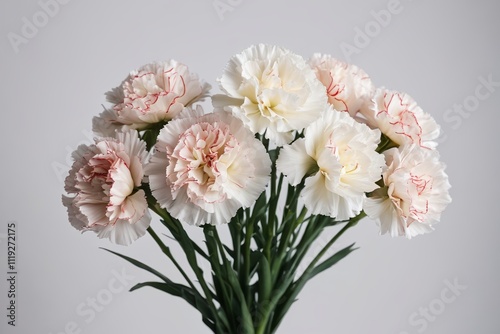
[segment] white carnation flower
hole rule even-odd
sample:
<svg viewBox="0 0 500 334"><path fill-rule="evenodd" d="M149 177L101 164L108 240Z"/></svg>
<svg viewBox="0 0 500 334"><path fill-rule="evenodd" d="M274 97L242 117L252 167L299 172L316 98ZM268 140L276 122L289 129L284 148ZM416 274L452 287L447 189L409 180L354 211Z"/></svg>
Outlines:
<svg viewBox="0 0 500 334"><path fill-rule="evenodd" d="M439 160L438 151L421 148L416 145L393 148L385 152L387 169L383 174L384 187L376 190L366 200L364 209L368 216L380 222L381 234L390 233L391 236L405 236L409 238L432 231L435 223L439 222L441 214L451 201L449 193L450 185L448 181L448 177L444 171L445 167Z"/></svg>
<svg viewBox="0 0 500 334"><path fill-rule="evenodd" d="M153 156L146 170L153 195L161 205L174 217L185 223L198 226L205 224L217 225L229 222L240 207L250 207L264 190L268 182L271 169L271 161L262 143L236 118L222 110L204 116L200 106L196 112L187 108L178 117L167 124L160 132Z"/></svg>
<svg viewBox="0 0 500 334"><path fill-rule="evenodd" d="M112 109L106 110L93 120L93 129L95 133L104 136L108 136L114 133L115 129L145 129L153 124L168 121L177 115L185 107L206 97L211 86L199 80L196 74L190 73L187 66L174 60L163 62L151 63L131 72L121 85L106 93L107 101L113 104Z"/></svg>
<svg viewBox="0 0 500 334"><path fill-rule="evenodd" d="M323 110L327 100L324 87L316 77L314 72L302 57L280 47L260 44L249 48L231 58L223 73L222 77L218 79L221 88L227 96L217 95L212 98L215 107L225 107L241 120L254 133L263 134L278 145L289 143L293 138L294 131L301 130L318 118Z"/></svg>
<svg viewBox="0 0 500 334"><path fill-rule="evenodd" d="M315 72L317 77L327 89L328 101L336 110L348 112L354 118L360 111L364 112L370 105L375 88L369 76L361 69L354 65L343 62L334 58L329 55L323 55L318 53L313 55L309 62Z"/></svg>
<svg viewBox="0 0 500 334"><path fill-rule="evenodd" d="M348 219L357 215L361 212L365 194L378 188L376 182L381 179L382 169L385 164L383 155L377 153L376 149L380 139L380 132L356 121L346 113L337 111L330 106L320 119L310 125L305 131L305 138L299 139L292 144L281 149L277 163L277 169L289 178L289 182L293 185L297 185L306 177L302 196L306 207L311 213L325 215L342 220Z"/></svg>
<svg viewBox="0 0 500 334"><path fill-rule="evenodd" d="M73 154L74 163L65 182L65 190L70 196L63 195L63 204L67 207L70 223L77 229L83 231L93 231L98 234L98 238L109 238L112 242L122 245L127 245L145 234L151 220L144 191L140 188L143 176L143 167L147 160L147 153L144 142L139 140L137 131L131 130L124 133L118 133L115 138L96 139L96 143L92 145L81 145Z"/></svg>
<svg viewBox="0 0 500 334"><path fill-rule="evenodd" d="M434 141L439 137L440 131L439 126L430 114L424 112L408 94L395 91L391 91L384 88L380 88L375 91L373 102L372 111L362 113L367 119L370 126L378 128L395 143L399 145L410 145L415 144L422 147L434 149L438 143Z"/></svg>

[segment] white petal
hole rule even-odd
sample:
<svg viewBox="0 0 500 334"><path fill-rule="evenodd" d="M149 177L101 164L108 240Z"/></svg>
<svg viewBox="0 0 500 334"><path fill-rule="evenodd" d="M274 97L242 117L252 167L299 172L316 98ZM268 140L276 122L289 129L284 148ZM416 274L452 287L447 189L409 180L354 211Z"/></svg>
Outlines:
<svg viewBox="0 0 500 334"><path fill-rule="evenodd" d="M424 223L417 222L413 222L411 225L405 228L405 236L409 239L416 236L423 234L429 233L433 231L434 231L434 229L431 225Z"/></svg>
<svg viewBox="0 0 500 334"><path fill-rule="evenodd" d="M241 53L231 58L219 81L221 89L227 94L229 98L214 97L214 106L232 107L233 114L242 120L247 127L255 133L263 134L274 143L279 146L289 143L293 138L293 132L301 130L319 117L324 108L327 98L325 88L317 78L315 74L303 58L285 49L274 46L259 44L246 49Z"/></svg>
<svg viewBox="0 0 500 334"><path fill-rule="evenodd" d="M320 214L332 217L336 217L338 213L339 203L339 196L327 189L325 183L326 183L325 176L319 172L314 175L307 178L305 182L305 186L301 194L307 209L313 214Z"/></svg>
<svg viewBox="0 0 500 334"><path fill-rule="evenodd" d="M343 197L339 196L338 212L336 216L336 220L346 220L352 218L356 216L361 212L363 205L364 200L364 196L350 197Z"/></svg>
<svg viewBox="0 0 500 334"><path fill-rule="evenodd" d="M119 218L121 220L127 220L130 224L134 224L143 217L148 208L148 205L146 200L144 191L141 189L134 194L127 197L121 206L121 212Z"/></svg>
<svg viewBox="0 0 500 334"><path fill-rule="evenodd" d="M67 208L68 216L70 222L72 226L78 230L82 231L85 230L88 225L88 221L87 219L80 211L76 206L74 202L74 198L73 198L63 195L62 198L63 205Z"/></svg>
<svg viewBox="0 0 500 334"><path fill-rule="evenodd" d="M390 199L387 197L385 198L366 198L364 205L364 210L368 216L374 220L378 221L380 226L380 234L389 233L392 237L403 236L404 232L403 224L400 223L400 219L397 212L392 203Z"/></svg>
<svg viewBox="0 0 500 334"><path fill-rule="evenodd" d="M131 194L134 188L134 182L131 175L130 171L123 161L124 160L118 160L114 165L112 170L110 170L110 174L113 180L113 183L110 192L110 203L114 205L121 205L125 198Z"/></svg>
<svg viewBox="0 0 500 334"><path fill-rule="evenodd" d="M307 154L305 147L305 139L299 139L292 144L284 146L280 151L280 153L276 163L277 170L288 177L291 185L298 185L306 175L313 168L317 165L314 159Z"/></svg>
<svg viewBox="0 0 500 334"><path fill-rule="evenodd" d="M216 94L212 96L212 103L215 108L222 108L228 106L235 105L239 105L243 104L243 99L241 98L236 98L230 97L226 95L220 94Z"/></svg>
<svg viewBox="0 0 500 334"><path fill-rule="evenodd" d="M119 245L127 246L136 240L144 235L146 231L150 224L151 218L149 211L146 210L144 216L138 221L134 224L130 224L127 220L118 220L114 225L110 224L104 227L98 226L94 228L99 238L108 238L112 242Z"/></svg>

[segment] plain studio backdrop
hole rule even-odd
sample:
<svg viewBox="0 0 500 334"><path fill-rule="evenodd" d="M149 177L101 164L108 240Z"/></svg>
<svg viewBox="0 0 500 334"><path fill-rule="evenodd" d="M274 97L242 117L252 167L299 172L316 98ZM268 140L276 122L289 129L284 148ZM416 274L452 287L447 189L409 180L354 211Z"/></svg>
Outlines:
<svg viewBox="0 0 500 334"><path fill-rule="evenodd" d="M442 125L443 133L439 149L450 177L453 200L433 233L410 240L380 236L375 222L366 219L344 236L338 247L355 242L361 248L312 281L304 289L286 317L278 333L349 334L367 333L398 334L428 333L485 334L500 333L500 292L498 194L500 75L498 1L442 1L420 0L330 1L204 0L179 1L3 0L0 5L1 84L0 95L2 113L0 185L0 333L46 334L163 333L209 333L198 312L182 300L149 288L128 293L130 286L153 277L99 248L106 247L142 260L178 280L179 276L148 235L125 249L89 234L82 235L70 226L61 199L64 177L70 165L69 152L91 139L91 118L102 110L105 92L119 84L129 71L151 61L173 58L184 63L219 92L216 82L229 58L254 43L267 43L281 45L307 58L316 51L352 62L367 71L376 85L407 92ZM16 327L8 326L7 226L11 221L17 223L17 266ZM199 236L199 229L187 227L189 231ZM159 221L152 222L159 230Z"/></svg>

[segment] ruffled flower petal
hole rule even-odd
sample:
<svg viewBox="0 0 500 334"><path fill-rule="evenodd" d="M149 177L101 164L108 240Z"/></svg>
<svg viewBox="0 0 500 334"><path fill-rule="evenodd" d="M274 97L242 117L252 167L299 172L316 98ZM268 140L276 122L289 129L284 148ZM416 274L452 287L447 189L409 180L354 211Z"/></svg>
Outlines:
<svg viewBox="0 0 500 334"><path fill-rule="evenodd" d="M285 175L287 175L291 185L298 185L307 174L315 169L317 165L315 160L311 156L307 154L305 146L305 140L302 138L294 142L293 144L284 146L281 150L279 158L277 162L277 169L281 171Z"/></svg>
<svg viewBox="0 0 500 334"><path fill-rule="evenodd" d="M303 58L285 49L275 46L260 44L251 47L236 55L230 60L221 78L218 79L221 88L226 95L217 95L213 97L213 106L224 107L243 122L252 132L264 135L278 145L286 144L292 140L294 131L299 131L317 119L323 110L326 100L325 88L317 78L312 70Z"/></svg>
<svg viewBox="0 0 500 334"><path fill-rule="evenodd" d="M440 127L430 114L424 112L408 94L395 91L391 91L384 88L378 88L375 93L373 100L372 109L367 111L363 111L363 115L367 120L367 124L374 128L378 128L397 145L410 145L415 144L424 148L433 149L437 147L437 143L435 140L440 136Z"/></svg>
<svg viewBox="0 0 500 334"><path fill-rule="evenodd" d="M321 118L305 129L303 140L299 139L289 146L283 147L277 161L277 169L289 178L289 182L294 185L299 183L305 175L305 186L302 195L305 205L312 214L321 214L343 220L357 216L361 211L366 192L373 191L378 187L376 183L381 177L382 169L385 165L384 156L375 152L380 139L380 132L356 121L347 113L336 111L330 105Z"/></svg>
<svg viewBox="0 0 500 334"><path fill-rule="evenodd" d="M360 112L364 112L370 107L371 101L375 88L369 76L361 69L354 65L343 62L328 55L314 54L308 62L315 72L317 77L326 88L328 99L328 103L332 105L336 110L348 112L353 118Z"/></svg>
<svg viewBox="0 0 500 334"><path fill-rule="evenodd" d="M167 124L160 132L153 156L145 171L148 176L153 195L161 205L174 217L185 223L198 226L206 224L218 225L229 222L239 208L251 206L264 190L269 180L271 161L262 143L256 139L250 131L244 127L241 121L222 110L205 115L199 106L196 110L185 109L178 117Z"/></svg>
<svg viewBox="0 0 500 334"><path fill-rule="evenodd" d="M125 220L118 220L114 225L109 224L105 226L101 227L96 227L94 230L99 238L107 238L113 243L120 245L129 245L136 240L141 237L145 235L146 231L150 224L151 218L150 214L147 209L142 216L142 218L135 223L131 224Z"/></svg>
<svg viewBox="0 0 500 334"><path fill-rule="evenodd" d="M417 145L410 145L391 149L385 152L387 164L387 169L383 174L384 186L370 194L364 205L364 209L368 216L380 222L381 234L388 233L392 236L404 236L411 238L417 235L433 231L433 225L439 222L442 213L451 200L449 193L450 185L445 171L445 166L440 162L437 151L422 148Z"/></svg>
<svg viewBox="0 0 500 334"><path fill-rule="evenodd" d="M174 60L169 60L164 62L151 63L131 72L121 85L106 93L107 100L114 105L111 109L107 109L98 116L93 118L93 129L96 134L103 136L113 136L115 129L123 130L132 129L144 129L155 123L166 122L178 115L183 108L203 99L208 96L210 85L199 80L197 75L189 72L187 66Z"/></svg>
<svg viewBox="0 0 500 334"><path fill-rule="evenodd" d="M143 175L143 165L147 162L148 156L144 142L139 140L137 130L132 130L121 133L115 133L116 138L97 138L94 145L82 145L73 153L74 163L64 185L69 196L63 195L63 203L67 208L70 222L77 229L83 231L95 231L101 238L105 237L118 244L127 245L145 233L150 221L150 217L144 191L136 188L141 185Z"/></svg>

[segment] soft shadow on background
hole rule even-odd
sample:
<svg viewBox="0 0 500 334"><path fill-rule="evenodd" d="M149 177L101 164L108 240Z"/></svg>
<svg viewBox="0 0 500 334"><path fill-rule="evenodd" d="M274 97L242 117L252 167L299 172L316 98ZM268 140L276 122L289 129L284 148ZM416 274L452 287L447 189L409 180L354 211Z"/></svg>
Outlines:
<svg viewBox="0 0 500 334"><path fill-rule="evenodd" d="M134 1L58 0L25 1L3 0L0 5L0 71L3 75L0 92L2 105L0 215L0 333L68 334L73 333L208 333L197 311L181 300L151 289L127 292L132 285L152 277L98 248L105 247L133 256L176 278L180 278L147 236L125 249L89 234L81 235L70 226L60 199L70 151L91 139L91 118L102 110L105 92L119 84L129 71L151 61L173 58L186 64L214 87L229 57L247 47L260 42L278 44L307 58L315 52L328 53L364 68L376 85L407 92L442 125L443 133L439 149L451 180L453 201L433 233L410 240L379 236L375 222L365 220L345 236L339 247L356 241L360 249L308 284L285 319L279 333L349 334L368 333L398 334L493 333L500 332L499 245L500 226L497 218L498 156L498 134L500 95L499 5L493 1L409 0L345 1L272 1L256 0ZM7 224L14 221L18 227L18 266L17 327L7 326L6 240ZM195 227L187 230L199 235Z"/></svg>

